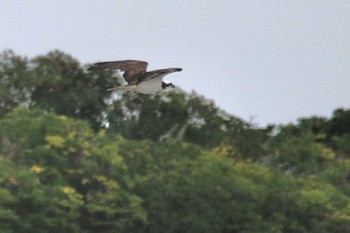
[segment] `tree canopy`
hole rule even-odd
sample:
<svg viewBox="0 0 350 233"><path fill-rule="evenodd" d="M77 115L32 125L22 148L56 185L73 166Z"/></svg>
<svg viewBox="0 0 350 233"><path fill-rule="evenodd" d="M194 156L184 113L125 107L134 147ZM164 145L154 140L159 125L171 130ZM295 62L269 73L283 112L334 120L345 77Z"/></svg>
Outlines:
<svg viewBox="0 0 350 233"><path fill-rule="evenodd" d="M0 53L0 230L5 233L39 232L170 232L209 232L233 233L238 232L284 232L350 232L350 109L336 109L330 118L312 116L287 125L260 127L224 112L216 106L214 102L193 92L170 92L155 97L141 96L143 103L138 105L126 96L121 98L106 90L117 84L112 72L106 71L87 72L84 66L71 56L59 50L28 59L9 50Z"/></svg>

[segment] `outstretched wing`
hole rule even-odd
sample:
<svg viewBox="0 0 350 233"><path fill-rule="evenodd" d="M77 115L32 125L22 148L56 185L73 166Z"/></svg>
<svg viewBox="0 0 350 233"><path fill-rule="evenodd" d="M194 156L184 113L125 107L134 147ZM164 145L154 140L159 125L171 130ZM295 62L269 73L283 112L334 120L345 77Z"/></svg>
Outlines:
<svg viewBox="0 0 350 233"><path fill-rule="evenodd" d="M143 75L138 78L138 82L148 81L155 78L159 79L160 82L164 76L174 72L178 72L182 71L182 68L168 68L166 69L160 69L147 72L147 74L145 75Z"/></svg>
<svg viewBox="0 0 350 233"><path fill-rule="evenodd" d="M88 70L101 69L119 69L124 72L123 76L124 78L128 83L130 85L137 83L138 78L142 76L146 72L148 63L144 61L132 60L122 60L120 61L115 61L99 62L92 65L94 66L89 67Z"/></svg>

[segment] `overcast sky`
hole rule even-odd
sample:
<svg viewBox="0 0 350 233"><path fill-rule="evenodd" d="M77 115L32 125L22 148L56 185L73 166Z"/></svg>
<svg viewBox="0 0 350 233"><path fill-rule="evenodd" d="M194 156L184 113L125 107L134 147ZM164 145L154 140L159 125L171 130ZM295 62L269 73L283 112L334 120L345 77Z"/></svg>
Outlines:
<svg viewBox="0 0 350 233"><path fill-rule="evenodd" d="M193 90L210 99L227 112L247 120L254 118L255 123L263 126L269 123L286 123L295 121L298 117L307 117L313 115L330 116L333 110L340 107L350 108L350 0L217 0L178 0L174 1L144 0L16 0L0 0L0 50L13 49L16 54L31 58L58 49L70 54L84 64L108 60L137 59L149 61L149 69L183 67L183 72L171 75L167 78L187 91Z"/></svg>

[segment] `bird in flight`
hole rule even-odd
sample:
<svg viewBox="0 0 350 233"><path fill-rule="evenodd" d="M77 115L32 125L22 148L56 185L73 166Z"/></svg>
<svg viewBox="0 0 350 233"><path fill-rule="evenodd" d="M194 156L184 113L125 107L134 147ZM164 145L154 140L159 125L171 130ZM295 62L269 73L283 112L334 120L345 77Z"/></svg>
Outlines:
<svg viewBox="0 0 350 233"><path fill-rule="evenodd" d="M174 68L160 69L151 71L147 71L147 67L148 63L144 61L134 60L122 60L120 61L115 61L99 62L92 65L88 70L92 70L99 69L99 70L110 69L115 70L117 78L122 79L122 85L114 88L108 89L110 91L119 90L124 93L138 93L151 95L156 93L162 90L170 88L175 88L174 84L170 82L165 80L163 82L163 77L171 73L176 72L182 71L182 68ZM123 72L123 75L120 73Z"/></svg>

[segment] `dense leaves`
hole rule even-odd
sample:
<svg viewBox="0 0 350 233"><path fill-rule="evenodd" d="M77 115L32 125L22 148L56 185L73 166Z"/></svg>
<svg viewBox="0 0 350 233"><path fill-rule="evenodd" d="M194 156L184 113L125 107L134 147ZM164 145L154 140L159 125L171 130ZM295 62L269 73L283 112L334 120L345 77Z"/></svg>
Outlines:
<svg viewBox="0 0 350 233"><path fill-rule="evenodd" d="M140 96L142 104L137 103L129 96L121 97L105 90L117 84L112 72L106 71L95 73L86 72L76 59L58 50L30 59L15 55L12 51L5 51L0 56L0 227L4 233L41 232L168 232L172 233L183 232L221 232L225 233L244 232L296 232L350 232L350 151L349 110L337 109L331 118L318 117L302 118L293 124L260 128L228 114L217 108L214 103L195 93L171 92L155 97Z"/></svg>

